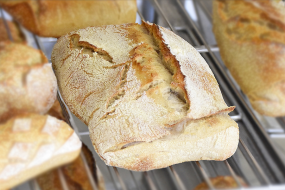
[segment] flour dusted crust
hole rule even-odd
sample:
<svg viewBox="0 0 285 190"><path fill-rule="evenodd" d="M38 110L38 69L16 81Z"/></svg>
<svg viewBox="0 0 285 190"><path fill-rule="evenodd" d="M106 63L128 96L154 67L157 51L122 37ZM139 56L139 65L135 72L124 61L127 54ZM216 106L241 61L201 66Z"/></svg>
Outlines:
<svg viewBox="0 0 285 190"><path fill-rule="evenodd" d="M0 6L13 16L13 18L23 25L26 28L32 32L40 36L51 37L59 37L71 31L90 26L96 26L112 24L120 24L132 22L135 22L136 18L136 0L90 0L90 1L48 0L40 1L42 0L30 1L31 0L12 1L0 0Z"/></svg>
<svg viewBox="0 0 285 190"><path fill-rule="evenodd" d="M114 25L99 27L91 27L72 32L60 38L53 49L52 58L53 67L58 81L58 87L65 102L71 111L79 118L88 125L92 142L96 151L107 164L138 171L142 171L166 167L172 164L193 160L207 159L216 160L222 160L227 158L235 152L238 142L238 125L226 115L234 107L227 107L223 99L216 81L211 71L202 57L188 44L182 39L166 29L150 23L144 23L140 25L136 24ZM188 51L181 50L177 47L180 46ZM187 134L188 129L193 131ZM198 150L197 143L201 145ZM206 136L206 131L210 131Z"/></svg>
<svg viewBox="0 0 285 190"><path fill-rule="evenodd" d="M41 51L32 48L25 45L8 42L2 42L0 45L0 117L0 123L20 113L28 112L44 114L51 108L56 98L57 83L50 64L46 64L47 60Z"/></svg>
<svg viewBox="0 0 285 190"><path fill-rule="evenodd" d="M254 109L261 114L277 117L285 115L285 56L285 8L282 2L277 0L234 0L230 1L224 0L215 0L213 3L213 30L220 49L220 53L223 60L230 72L241 88L243 92L247 95Z"/></svg>
<svg viewBox="0 0 285 190"><path fill-rule="evenodd" d="M78 156L81 148L81 142L73 130L64 122L53 117L34 114L24 114L12 118L6 122L0 125L1 132L0 137L1 141L0 146L1 151L0 156L0 189L11 188L50 169L72 161Z"/></svg>

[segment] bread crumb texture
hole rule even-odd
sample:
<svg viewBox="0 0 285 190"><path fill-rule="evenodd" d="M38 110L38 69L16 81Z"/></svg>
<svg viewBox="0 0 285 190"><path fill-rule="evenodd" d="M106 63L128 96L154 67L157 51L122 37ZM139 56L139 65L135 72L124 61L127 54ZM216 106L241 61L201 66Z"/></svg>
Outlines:
<svg viewBox="0 0 285 190"><path fill-rule="evenodd" d="M143 23L142 25L136 24L113 25L98 27L91 27L73 32L60 38L53 49L52 58L53 67L57 77L59 89L66 104L75 115L88 125L92 142L96 151L107 164L139 171L161 168L173 164L189 160L212 159L222 160L232 155L236 148L238 140L238 125L227 116L227 112L232 111L233 107L228 108L223 99L217 83L211 71L204 60L194 48L181 38L166 29L150 23ZM185 134L186 129L191 126L192 121L196 123L191 129L200 131L199 122L206 127L217 126L217 130L207 136L188 138L196 133ZM214 149L209 149L210 153L203 153L203 149L195 151L189 150L204 141L214 143ZM219 143L222 137L229 143ZM219 136L220 132L232 137ZM212 118L206 122L201 118Z"/></svg>

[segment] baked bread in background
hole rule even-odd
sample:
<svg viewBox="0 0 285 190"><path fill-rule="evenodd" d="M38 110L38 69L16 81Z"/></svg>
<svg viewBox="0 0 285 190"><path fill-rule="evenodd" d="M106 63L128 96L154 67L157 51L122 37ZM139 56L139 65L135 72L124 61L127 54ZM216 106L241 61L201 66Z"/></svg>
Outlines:
<svg viewBox="0 0 285 190"><path fill-rule="evenodd" d="M24 114L12 118L4 123L0 124L0 151L0 189L7 189L15 186L44 172L64 164L71 162L77 158L81 149L81 142L75 132L70 127L68 124L51 116L32 114Z"/></svg>
<svg viewBox="0 0 285 190"><path fill-rule="evenodd" d="M0 4L3 9L13 16L13 18L21 24L27 29L35 34L45 37L59 37L71 31L90 26L96 26L112 24L120 24L132 22L135 22L136 18L136 0L116 0L108 1L97 0L79 1L59 0L29 1L31 0L13 1L0 0Z"/></svg>
<svg viewBox="0 0 285 190"><path fill-rule="evenodd" d="M25 38L23 33L22 33L20 29L16 23L12 21L8 21L7 19L7 24L11 33L11 36L14 42L17 43L21 43L25 42ZM7 41L11 41L8 35L8 33L4 23L3 19L0 19L0 42Z"/></svg>
<svg viewBox="0 0 285 190"><path fill-rule="evenodd" d="M65 118L63 114L63 111L60 104L58 100L56 99L53 105L47 113L49 115L58 118L56 119L65 120Z"/></svg>
<svg viewBox="0 0 285 190"><path fill-rule="evenodd" d="M60 38L54 47L52 54L52 63L58 82L58 86L64 101L71 111L88 126L91 140L96 151L107 165L115 166L137 171L144 171L166 167L170 165L193 160L224 160L231 156L236 150L238 144L239 132L237 124L228 116L228 112L232 111L235 107L228 107L225 103L214 75L203 58L192 46L169 30L151 23L143 23L142 25L136 24L113 25L98 27L90 27L72 32Z"/></svg>
<svg viewBox="0 0 285 190"><path fill-rule="evenodd" d="M218 176L214 178L210 178L211 183L212 183L214 188L221 189L234 189L239 188L239 187L235 180L232 176ZM205 181L194 188L193 190L210 190L210 189ZM238 177L238 179L240 183L243 187L248 187L248 185L244 182L242 178Z"/></svg>
<svg viewBox="0 0 285 190"><path fill-rule="evenodd" d="M215 0L213 3L213 30L219 47L221 56L225 64L243 91L248 97L253 108L261 114L275 117L280 116L285 116L285 26L285 8L282 2L273 0Z"/></svg>
<svg viewBox="0 0 285 190"><path fill-rule="evenodd" d="M32 48L23 44L7 42L1 42L0 45L0 113L0 123L20 113L29 112L44 114L51 108L55 101L56 97L57 85L55 77L50 64L46 64L47 60L41 51Z"/></svg>
<svg viewBox="0 0 285 190"><path fill-rule="evenodd" d="M96 164L91 151L86 147L88 146L83 145L81 150L82 154L75 160L71 163L58 168L48 172L42 175L37 177L36 180L42 190L61 190L63 189L61 180L64 179L69 190L93 190L92 186L89 180L82 156L83 153L87 162L87 165L91 171L91 175L94 181L97 186L98 190L104 190L105 188L104 181L99 169L96 168Z"/></svg>

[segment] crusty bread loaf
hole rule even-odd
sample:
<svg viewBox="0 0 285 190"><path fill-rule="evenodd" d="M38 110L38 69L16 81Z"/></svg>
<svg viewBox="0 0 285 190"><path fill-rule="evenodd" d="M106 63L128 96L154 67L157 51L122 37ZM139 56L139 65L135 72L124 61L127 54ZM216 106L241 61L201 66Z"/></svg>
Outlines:
<svg viewBox="0 0 285 190"><path fill-rule="evenodd" d="M44 64L48 61L41 51L32 48L25 45L7 42L2 42L0 45L0 113L0 123L20 113L26 112L30 112L44 114L51 108L56 98L56 94L57 86L55 77L50 64Z"/></svg>
<svg viewBox="0 0 285 190"><path fill-rule="evenodd" d="M64 122L53 117L33 114L27 114L23 115L19 115L0 125L0 151L0 189L11 188L19 184L48 170L72 161L79 155L81 147L81 142L73 130Z"/></svg>
<svg viewBox="0 0 285 190"><path fill-rule="evenodd" d="M61 190L63 189L61 180L64 179L69 190L93 190L92 186L88 177L86 169L82 157L82 153L76 160L69 164L63 166L54 170L47 172L36 179L41 189L42 190ZM105 189L104 181L100 172L96 166L95 160L93 157L92 153L87 147L83 145L81 153L82 152L85 157L92 176L94 180L95 184L99 190Z"/></svg>
<svg viewBox="0 0 285 190"><path fill-rule="evenodd" d="M217 176L219 177L211 178L210 179L211 183L212 183L214 188L221 189L234 189L239 188L239 187L235 180L232 176ZM208 190L210 189L205 181L194 188L193 190ZM242 178L238 177L239 182L240 182L243 187L248 187L248 185L244 182Z"/></svg>
<svg viewBox="0 0 285 190"><path fill-rule="evenodd" d="M8 12L20 23L26 28L32 32L40 36L51 37L59 37L71 31L90 26L95 26L111 24L120 24L132 22L135 22L136 18L136 0L118 0L104 1L100 0L82 1L56 0L32 1L29 0L13 1L0 0L0 6Z"/></svg>
<svg viewBox="0 0 285 190"><path fill-rule="evenodd" d="M11 34L11 36L14 42L20 43L25 42L25 38L23 33L21 31L18 26L15 22L10 21L6 20L8 27ZM4 23L3 19L0 19L0 42L7 41L11 41L9 37L8 32L4 24Z"/></svg>
<svg viewBox="0 0 285 190"><path fill-rule="evenodd" d="M142 171L166 167L172 164L193 160L223 160L231 156L237 148L239 134L237 124L226 114L233 109L226 106L213 74L202 57L194 48L181 38L165 28L149 23L143 23L142 25L136 24L114 25L99 27L91 27L73 32L60 38L54 48L52 54L52 61L54 70L57 77L59 89L66 104L75 115L88 125L92 142L96 151L107 164L133 170Z"/></svg>
<svg viewBox="0 0 285 190"><path fill-rule="evenodd" d="M285 7L280 1L260 0L253 0L249 1L243 0L215 0L213 4L213 28L220 51L221 57L234 78L240 86L242 90L248 97L254 109L262 114L270 116L285 116L285 26Z"/></svg>

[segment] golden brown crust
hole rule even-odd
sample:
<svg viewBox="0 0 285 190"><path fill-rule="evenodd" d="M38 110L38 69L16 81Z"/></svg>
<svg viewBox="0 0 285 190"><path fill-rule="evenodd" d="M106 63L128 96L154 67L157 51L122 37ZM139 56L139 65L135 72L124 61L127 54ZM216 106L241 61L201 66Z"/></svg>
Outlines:
<svg viewBox="0 0 285 190"><path fill-rule="evenodd" d="M6 122L0 125L1 132L0 135L1 140L0 145L1 152L0 157L1 161L0 166L0 180L1 188L11 188L48 170L73 161L79 154L81 147L81 142L73 130L64 122L53 117L34 114L23 114L12 118Z"/></svg>
<svg viewBox="0 0 285 190"><path fill-rule="evenodd" d="M217 176L219 177L211 178L210 179L211 183L212 183L214 188L221 189L232 189L237 188L239 187L235 180L232 176ZM193 190L208 190L210 189L205 181L194 188ZM238 177L239 182L240 182L243 187L248 187L248 185L244 182L242 178Z"/></svg>
<svg viewBox="0 0 285 190"><path fill-rule="evenodd" d="M57 1L52 0L38 1L30 1L24 0L22 1L0 1L0 5L16 19L20 23L26 28L32 32L40 36L51 37L59 37L71 31L90 26L96 26L112 24L120 24L132 22L135 22L136 16L136 0L125 0L103 1L99 0L87 1L69 1L65 0Z"/></svg>
<svg viewBox="0 0 285 190"><path fill-rule="evenodd" d="M13 41L17 43L21 43L25 42L25 38L23 33L20 30L18 26L15 22L10 21L6 21L10 31ZM3 20L1 18L0 23L0 42L7 41L11 41L9 37L8 32L6 28Z"/></svg>
<svg viewBox="0 0 285 190"><path fill-rule="evenodd" d="M63 116L63 112L60 104L58 100L55 100L54 104L53 105L47 113L47 114L57 118L57 119L64 120L65 120L65 117Z"/></svg>
<svg viewBox="0 0 285 190"><path fill-rule="evenodd" d="M53 50L52 57L53 66L58 82L59 89L66 104L73 113L89 126L90 136L96 151L107 164L139 171L161 168L173 164L191 160L207 159L222 160L227 158L235 152L238 141L238 129L236 123L225 115L234 108L226 106L213 74L205 61L197 51L183 39L166 29L150 23L146 23L142 25L136 24L114 25L99 27L90 27L69 33L59 39ZM214 144L214 139L224 139L225 145L214 147L211 154L197 151L188 151L189 147L195 148L196 140L189 138L183 131L192 124L188 120L197 120L195 133L203 133L199 138L208 146L200 150L205 150ZM210 122L214 118L219 119L217 129L206 137L206 133L200 130L209 124L203 121L207 118ZM185 137L181 143L174 139L176 132ZM169 148L169 152L164 151L160 154L162 144ZM172 156L177 149L181 150L177 157ZM166 160L159 158L166 154L170 154L164 158L174 158ZM182 155L183 149L187 150L186 156ZM181 148L180 144L184 143L185 147ZM167 138L166 142L159 140Z"/></svg>
<svg viewBox="0 0 285 190"><path fill-rule="evenodd" d="M0 100L1 104L0 111L0 123L20 113L26 112L30 112L43 114L46 113L53 104L56 98L56 93L57 87L56 80L51 67L47 62L46 58L41 51L32 48L25 45L7 42L2 42L0 45Z"/></svg>
<svg viewBox="0 0 285 190"><path fill-rule="evenodd" d="M254 109L262 114L270 116L285 116L285 74L285 57L284 53L285 49L285 23L284 16L285 8L274 1L265 0L255 1L235 0L229 1L215 0L213 6L213 18L214 26L213 30L220 49L220 53L227 67L243 91L248 97Z"/></svg>

